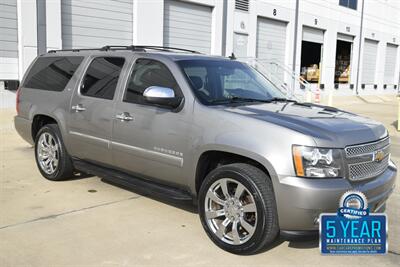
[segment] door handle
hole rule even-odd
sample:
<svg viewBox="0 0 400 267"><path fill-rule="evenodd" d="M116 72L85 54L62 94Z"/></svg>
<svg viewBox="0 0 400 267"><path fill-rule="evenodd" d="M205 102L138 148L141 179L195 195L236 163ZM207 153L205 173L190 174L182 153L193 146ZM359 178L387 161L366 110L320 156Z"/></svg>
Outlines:
<svg viewBox="0 0 400 267"><path fill-rule="evenodd" d="M119 114L118 114L114 117L117 119L121 121L132 121L133 119L133 118L128 112L124 112Z"/></svg>
<svg viewBox="0 0 400 267"><path fill-rule="evenodd" d="M76 105L71 107L71 109L75 111L75 112L79 112L87 110L86 109L82 104L78 104Z"/></svg>

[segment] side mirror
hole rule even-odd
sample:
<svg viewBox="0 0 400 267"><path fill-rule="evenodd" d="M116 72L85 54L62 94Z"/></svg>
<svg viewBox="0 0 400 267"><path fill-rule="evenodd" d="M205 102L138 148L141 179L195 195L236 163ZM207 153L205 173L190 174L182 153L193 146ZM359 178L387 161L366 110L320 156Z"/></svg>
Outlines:
<svg viewBox="0 0 400 267"><path fill-rule="evenodd" d="M173 108L177 108L181 102L181 98L175 96L175 93L173 89L165 87L155 86L150 86L143 92L143 96L147 102L154 104L168 107Z"/></svg>

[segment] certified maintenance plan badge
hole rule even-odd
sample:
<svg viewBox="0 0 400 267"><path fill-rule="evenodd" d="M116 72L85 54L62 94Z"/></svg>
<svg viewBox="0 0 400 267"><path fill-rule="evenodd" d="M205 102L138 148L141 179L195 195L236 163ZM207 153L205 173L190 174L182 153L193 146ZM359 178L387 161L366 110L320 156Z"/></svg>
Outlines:
<svg viewBox="0 0 400 267"><path fill-rule="evenodd" d="M363 193L356 191L348 191L341 197L337 213L325 213L320 215L320 250L322 254L383 254L387 253L387 222L385 214L377 213L369 214L367 199Z"/></svg>

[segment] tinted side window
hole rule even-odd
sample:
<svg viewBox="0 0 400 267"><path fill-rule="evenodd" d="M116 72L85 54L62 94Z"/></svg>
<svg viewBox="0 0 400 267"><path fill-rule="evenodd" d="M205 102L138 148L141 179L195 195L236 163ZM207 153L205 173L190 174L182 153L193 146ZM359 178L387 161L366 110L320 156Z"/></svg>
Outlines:
<svg viewBox="0 0 400 267"><path fill-rule="evenodd" d="M66 86L69 81L82 61L84 57L78 57L72 56L70 57L41 57L37 59L32 67L25 80L24 87L53 91L62 91Z"/></svg>
<svg viewBox="0 0 400 267"><path fill-rule="evenodd" d="M116 88L121 71L124 64L125 60L124 58L111 57L96 57L90 64L84 77L81 87L80 91L82 95L106 99L113 99Z"/></svg>
<svg viewBox="0 0 400 267"><path fill-rule="evenodd" d="M165 65L160 62L154 60L146 59L138 59L135 63L134 67L130 76L127 86L126 92L124 97L124 101L127 102L142 104L148 104L143 97L143 93L148 87L153 86L158 86L172 88L177 96L181 96L179 88L176 81L173 76L169 70Z"/></svg>

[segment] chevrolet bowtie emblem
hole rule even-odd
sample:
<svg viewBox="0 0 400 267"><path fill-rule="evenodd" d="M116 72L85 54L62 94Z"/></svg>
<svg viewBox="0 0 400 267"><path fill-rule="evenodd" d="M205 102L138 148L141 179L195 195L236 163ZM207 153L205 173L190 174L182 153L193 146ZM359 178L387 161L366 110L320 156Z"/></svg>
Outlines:
<svg viewBox="0 0 400 267"><path fill-rule="evenodd" d="M385 155L384 156L384 152L381 150L377 151L374 153L374 161L379 162L383 160Z"/></svg>

